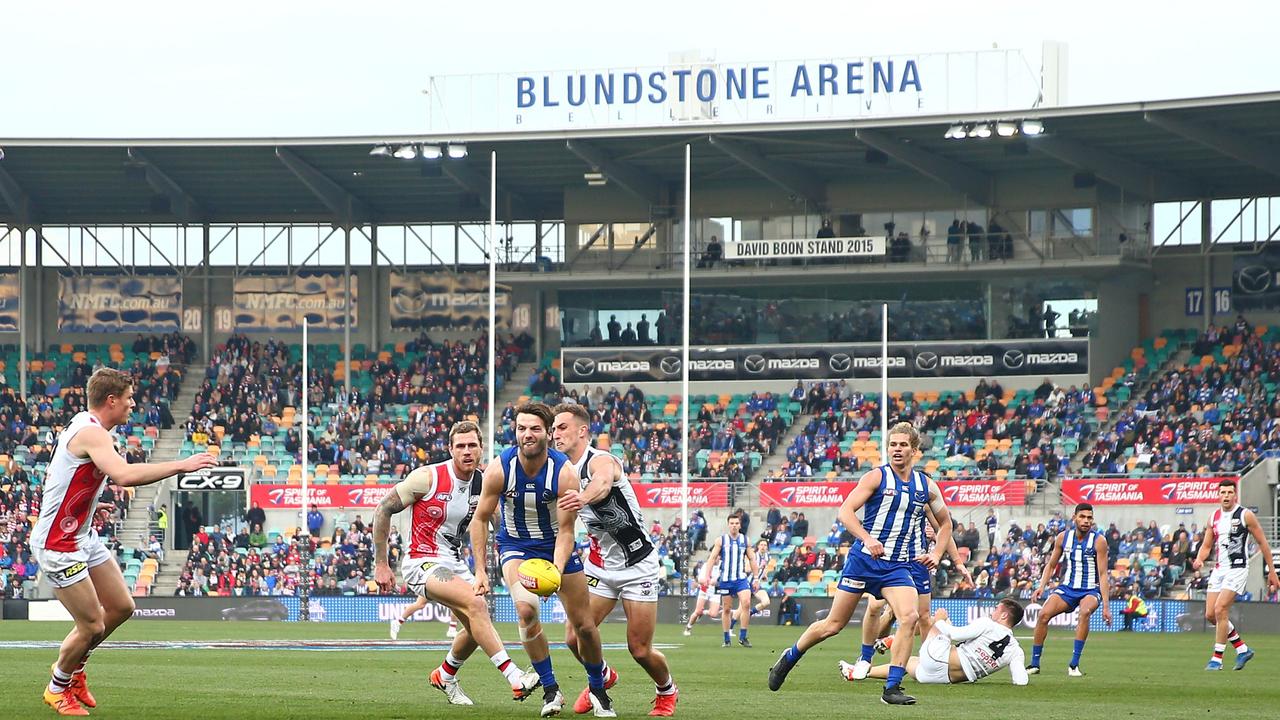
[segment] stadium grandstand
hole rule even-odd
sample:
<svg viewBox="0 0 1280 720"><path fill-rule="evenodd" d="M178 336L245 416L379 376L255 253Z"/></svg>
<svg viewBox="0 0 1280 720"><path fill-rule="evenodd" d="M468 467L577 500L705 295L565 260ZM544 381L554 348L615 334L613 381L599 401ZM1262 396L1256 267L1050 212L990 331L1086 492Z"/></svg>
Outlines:
<svg viewBox="0 0 1280 720"><path fill-rule="evenodd" d="M747 122L712 119L706 103L681 104L681 122L544 129L529 127L385 137L155 140L0 139L0 333L0 588L6 598L50 598L26 544L40 504L40 485L57 432L84 403L84 382L96 367L123 367L138 380L138 407L118 438L130 462L211 451L223 467L217 483L175 481L112 494L117 519L103 527L136 596L373 595L371 510L413 467L445 457L448 428L458 420L495 420L497 450L513 443L512 409L527 400L584 404L595 446L619 457L649 517L665 566L662 594L692 593L708 536L733 512L769 546L768 591L775 596L828 597L850 539L834 511L859 475L881 463L883 421L911 420L922 432L921 467L942 483L973 584L947 562L935 576L944 597L1029 597L1064 512L1080 498L1095 503L1121 587L1144 598L1195 597L1205 579L1190 568L1220 478L1242 478L1241 492L1276 542L1276 452L1280 450L1280 254L1275 251L1280 172L1275 155L1280 95L1261 94L1122 104ZM489 362L488 261L496 265L494 363ZM689 359L681 357L687 311Z"/></svg>

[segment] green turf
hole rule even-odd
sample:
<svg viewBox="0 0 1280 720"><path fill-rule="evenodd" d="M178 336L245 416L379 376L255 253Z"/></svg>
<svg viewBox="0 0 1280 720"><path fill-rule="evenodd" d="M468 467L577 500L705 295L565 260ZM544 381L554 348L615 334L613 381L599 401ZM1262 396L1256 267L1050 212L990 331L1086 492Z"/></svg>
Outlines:
<svg viewBox="0 0 1280 720"><path fill-rule="evenodd" d="M1272 679L1280 669L1280 636L1246 635L1259 656L1242 672L1207 673L1202 669L1211 648L1209 635L1094 634L1081 664L1088 676L1077 679L1064 675L1071 644L1069 635L1053 634L1046 648L1043 673L1026 688L1012 687L1006 670L978 684L953 687L906 685L920 699L917 706L890 708L879 703L880 682L848 683L837 677L835 662L856 653L856 627L810 652L776 695L765 688L766 673L777 654L798 636L797 628L753 627L754 649L721 648L719 629L703 623L693 638L683 638L677 628L660 627L658 641L681 646L666 652L681 693L677 717L798 720L823 718L944 717L948 720L1023 718L1241 718L1280 717L1280 685ZM511 702L503 680L479 653L463 670L464 688L478 704L473 708L449 707L425 679L444 654L437 650L309 652L276 650L102 650L93 656L89 676L100 706L92 715L109 718L377 718L536 718L540 706L535 698L522 705ZM133 621L119 630L112 640L385 639L384 624L314 624ZM55 650L0 649L5 678L0 718L52 717L39 699ZM621 717L645 716L653 696L653 685L622 649L606 653L623 678L612 693ZM0 621L0 641L61 639L68 624ZM585 674L564 650L552 653L569 702L585 684ZM444 639L442 624L406 624L403 640ZM605 642L625 642L624 625L602 627ZM513 626L500 626L504 638L515 638ZM528 659L517 650L512 656L522 663Z"/></svg>

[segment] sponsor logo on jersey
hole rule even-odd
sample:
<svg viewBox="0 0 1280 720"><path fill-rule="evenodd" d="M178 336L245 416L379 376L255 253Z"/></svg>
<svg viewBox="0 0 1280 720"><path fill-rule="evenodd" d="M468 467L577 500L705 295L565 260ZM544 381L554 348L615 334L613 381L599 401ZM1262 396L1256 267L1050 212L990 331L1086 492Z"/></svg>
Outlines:
<svg viewBox="0 0 1280 720"><path fill-rule="evenodd" d="M50 574L63 580L68 580L84 572L88 569L87 563L81 561L74 564L63 570L52 573Z"/></svg>

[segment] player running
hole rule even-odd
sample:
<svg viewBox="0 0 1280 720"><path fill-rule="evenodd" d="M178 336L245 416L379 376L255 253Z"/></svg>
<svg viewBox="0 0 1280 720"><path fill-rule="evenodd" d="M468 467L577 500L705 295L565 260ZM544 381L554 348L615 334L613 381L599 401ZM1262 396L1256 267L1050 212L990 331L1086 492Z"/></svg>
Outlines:
<svg viewBox="0 0 1280 720"><path fill-rule="evenodd" d="M401 570L407 586L425 603L428 599L447 605L463 625L441 665L430 673L430 684L444 693L452 705L474 705L462 690L456 677L462 666L479 645L510 685L515 700L523 701L541 684L537 673L521 671L509 656L490 619L486 600L472 591L473 576L462 556L460 547L474 513L481 486L481 473L476 469L482 447L480 430L474 422L465 421L454 424L449 433L450 460L417 468L386 495L375 512L373 526L376 582L384 590L391 590L396 577L388 562L387 541L393 515L412 507L410 542ZM393 640L399 626L393 618Z"/></svg>
<svg viewBox="0 0 1280 720"><path fill-rule="evenodd" d="M719 576L719 568L713 568L709 565L704 564L697 577L699 585L695 607L688 620L683 632L683 636L691 636L693 627L699 618L704 614L714 619L720 619L721 607L711 587L711 578Z"/></svg>
<svg viewBox="0 0 1280 720"><path fill-rule="evenodd" d="M556 447L568 457L579 477L580 489L563 494L559 507L577 512L587 528L590 548L584 561L592 623L598 627L621 599L625 616L628 649L634 660L653 678L656 694L650 716L673 716L678 696L665 656L653 647L661 569L657 549L646 531L640 506L620 461L611 454L591 447L588 440L590 417L582 405L570 403L556 406L552 430ZM580 714L591 711L590 688L585 688L574 704L574 712ZM576 634L571 626L566 628L568 648L580 659ZM618 673L605 664L605 690L617 683Z"/></svg>
<svg viewBox="0 0 1280 720"><path fill-rule="evenodd" d="M110 434L116 425L128 420L134 408L132 376L120 370L105 368L95 371L87 383L88 411L77 413L59 435L43 486L43 502L31 538L31 547L42 572L54 588L55 596L72 616L75 625L63 642L42 700L60 715L84 716L98 704L88 688L84 669L94 649L133 614L135 604L119 567L92 527L94 516L107 520L115 506L97 501L108 481L125 488L154 483L179 473L191 473L215 466L216 460L205 452L174 462L128 464L119 453Z"/></svg>
<svg viewBox="0 0 1280 720"><path fill-rule="evenodd" d="M989 615L963 627L952 626L945 610L939 609L932 619L931 628L922 644L919 656L908 659L907 672L922 684L945 684L972 683L993 674L1004 667L1009 667L1012 683L1021 686L1028 685L1029 677L1023 665L1024 654L1012 631L1021 621L1025 610L1012 598L1003 598ZM839 666L842 677L852 682L860 679L854 673L854 666L841 660ZM869 677L879 679L887 677L890 666L882 665L871 669Z"/></svg>
<svg viewBox="0 0 1280 720"><path fill-rule="evenodd" d="M576 511L556 507L559 499L580 489L577 473L565 454L547 447L554 413L544 403L528 403L515 408L514 424L517 446L508 449L485 468L482 489L471 531L475 571L474 592L482 596L490 590L486 567L488 527L501 500L501 516L496 536L503 579L517 609L520 638L544 687L543 718L560 714L565 701L555 677L547 643L539 619L540 599L518 581L518 567L523 560L537 558L552 562L561 571L561 584L558 594L578 642L578 653L588 674L589 699L596 717L616 717L611 701L605 689L604 664L598 628L592 619L583 564L575 548Z"/></svg>
<svg viewBox="0 0 1280 720"><path fill-rule="evenodd" d="M728 520L729 531L716 540L710 551L707 564L712 566L719 565L716 590L721 599L721 620L723 632L723 647L731 647L731 620L736 619L741 625L739 632L739 643L744 647L752 647L748 637L751 593L759 587L752 578L756 575L757 561L754 550L745 535L740 533L741 521L737 516L731 516ZM730 613L731 597L737 597L737 609Z"/></svg>
<svg viewBox="0 0 1280 720"><path fill-rule="evenodd" d="M1221 670L1226 643L1231 642L1236 651L1235 670L1242 670L1255 654L1241 638L1229 618L1230 610L1238 594L1244 592L1248 576L1249 560L1247 537L1251 535L1258 546L1267 568L1267 586L1273 593L1280 587L1271 550L1255 514L1239 505L1237 486L1232 480L1222 480L1219 484L1220 508L1215 511L1206 529L1204 538L1193 564L1193 569L1200 570L1216 544L1216 564L1208 580L1205 605L1206 620L1215 627L1215 641L1212 658L1204 669L1211 671Z"/></svg>
<svg viewBox="0 0 1280 720"><path fill-rule="evenodd" d="M756 570L753 576L753 584L754 590L753 597L756 602L752 607L750 612L751 616L764 615L766 610L771 606L771 600L767 588L768 584L767 579L768 541L761 539L755 545Z"/></svg>
<svg viewBox="0 0 1280 720"><path fill-rule="evenodd" d="M892 647L893 639L890 632L895 618L887 602L882 599L871 599L863 619L861 655L858 661L851 665L853 679L864 679L871 670L871 660L875 652L884 652ZM933 615L931 609L933 571L918 563L912 563L910 567L912 578L917 591L917 611L918 615L917 632L923 637L928 635L931 628ZM920 529L922 548L930 548L936 534L937 521L927 507L926 512L920 519L921 525ZM956 546L953 538L946 549L961 577L972 584L972 578Z"/></svg>
<svg viewBox="0 0 1280 720"><path fill-rule="evenodd" d="M1072 677L1081 677L1085 674L1078 667L1088 635L1091 615L1101 606L1104 622L1109 626L1113 620L1109 604L1108 547L1105 537L1095 527L1092 504L1079 503L1073 513L1074 527L1063 532L1055 538L1053 550L1045 566L1039 585L1032 595L1031 602L1038 602L1054 573L1060 560L1064 561L1062 582L1053 590L1040 611L1035 628L1031 663L1026 670L1031 674L1040 673L1040 660L1050 621L1053 617L1079 609L1075 640L1067 674Z"/></svg>
<svg viewBox="0 0 1280 720"><path fill-rule="evenodd" d="M919 433L912 424L904 422L891 427L887 440L889 463L865 473L839 509L838 517L857 538L849 551L836 596L827 617L812 624L792 647L784 651L769 673L769 689L776 691L782 686L787 675L807 650L844 630L864 593L887 600L900 624L891 651L891 661L881 699L885 704L902 705L915 704L915 698L904 693L901 686L912 647L911 639L918 621L917 594L910 567L914 560L930 570L937 566L942 552L951 542L952 520L936 484L923 473L914 469L915 456L919 446ZM927 505L933 512L939 524L936 549L922 553L917 524ZM865 524L856 515L863 509Z"/></svg>

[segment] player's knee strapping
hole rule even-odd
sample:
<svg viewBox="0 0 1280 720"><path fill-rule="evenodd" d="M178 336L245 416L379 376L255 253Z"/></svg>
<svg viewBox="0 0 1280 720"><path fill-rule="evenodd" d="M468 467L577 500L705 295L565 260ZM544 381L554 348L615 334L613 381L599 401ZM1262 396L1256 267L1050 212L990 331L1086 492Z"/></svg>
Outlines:
<svg viewBox="0 0 1280 720"><path fill-rule="evenodd" d="M522 643L529 643L542 635L542 629L540 623L535 626L536 631L531 633L530 634L530 629L523 624L518 624L518 632L519 638Z"/></svg>

